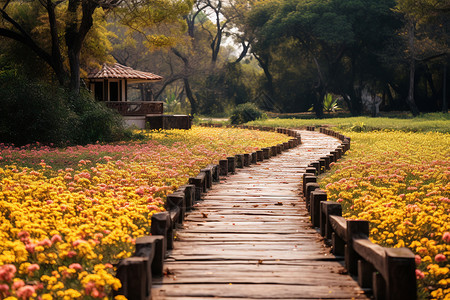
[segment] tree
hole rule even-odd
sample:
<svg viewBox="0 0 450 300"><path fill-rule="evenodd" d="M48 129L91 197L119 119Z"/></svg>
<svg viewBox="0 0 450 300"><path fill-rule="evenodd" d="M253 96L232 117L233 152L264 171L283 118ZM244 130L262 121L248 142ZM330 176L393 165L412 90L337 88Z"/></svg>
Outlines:
<svg viewBox="0 0 450 300"><path fill-rule="evenodd" d="M252 44L252 52L273 52L274 46L289 43L290 38L296 42L290 44L295 47L304 60L312 62L311 66L315 71L315 78L309 82L316 95L314 110L319 118L323 116L323 100L325 95L330 92L343 95L353 115L359 115L362 111L361 91L364 85L369 84L373 80L370 76L373 71L367 72L363 65L370 66L369 70L377 69L377 54L388 39L394 35L396 27L395 17L391 9L395 4L393 0L376 1L372 0L359 0L347 1L325 0L310 1L302 0L287 0L279 2L258 4L251 12L248 20L252 27L256 37Z"/></svg>
<svg viewBox="0 0 450 300"><path fill-rule="evenodd" d="M143 0L144 1L135 0L129 1L115 0L32 0L27 3L17 0L1 0L0 5L0 36L19 42L29 47L34 53L51 67L60 85L69 86L71 90L78 92L80 87L80 58L85 40L94 23L94 18L96 10L110 11L114 10L119 12L125 23L135 25L137 22L131 22L131 17L141 16L144 12L148 12L150 18L145 20L146 24L155 24L173 20L179 14L172 14L173 11L183 11L190 8L191 0L173 2L169 1ZM29 12L37 11L39 16L44 16L48 25L48 30L40 34L33 31L33 27L29 28L28 24L20 20L17 13L25 8ZM167 9L170 13L162 14L152 13L151 7L167 7L171 9ZM65 64L66 58L70 69L66 69ZM43 41L49 41L50 48ZM158 38L152 41L158 43Z"/></svg>
<svg viewBox="0 0 450 300"><path fill-rule="evenodd" d="M447 64L449 49L449 37L448 35L449 23L448 19L449 15L449 1L415 0L397 0L395 11L403 16L405 25L402 33L405 37L406 53L409 65L409 84L408 95L406 100L413 115L419 115L419 110L416 104L415 93L415 89L417 85L416 80L417 64L425 65L432 60L441 59L445 67ZM443 95L442 107L446 107L446 97ZM443 83L443 93L446 88L446 81L444 78ZM443 77L446 78L446 66L443 70ZM432 89L434 89L432 82L429 80ZM427 78L431 79L429 74Z"/></svg>

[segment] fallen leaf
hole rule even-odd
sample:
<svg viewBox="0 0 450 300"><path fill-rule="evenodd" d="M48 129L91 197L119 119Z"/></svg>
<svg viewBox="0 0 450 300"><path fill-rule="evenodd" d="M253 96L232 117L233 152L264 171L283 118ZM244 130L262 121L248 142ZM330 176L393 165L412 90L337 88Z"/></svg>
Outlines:
<svg viewBox="0 0 450 300"><path fill-rule="evenodd" d="M202 216L203 218L207 218L208 216L208 214L202 212Z"/></svg>
<svg viewBox="0 0 450 300"><path fill-rule="evenodd" d="M284 204L282 202L278 202L274 205L282 206Z"/></svg>

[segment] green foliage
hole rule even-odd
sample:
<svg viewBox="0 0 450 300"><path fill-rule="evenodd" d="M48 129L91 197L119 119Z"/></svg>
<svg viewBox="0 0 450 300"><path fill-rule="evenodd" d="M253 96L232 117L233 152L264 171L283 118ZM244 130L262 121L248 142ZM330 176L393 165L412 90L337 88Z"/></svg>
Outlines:
<svg viewBox="0 0 450 300"><path fill-rule="evenodd" d="M99 142L109 142L128 138L132 135L124 129L120 116L100 103L94 101L87 91L83 91L78 95L72 94L61 88L39 83L31 82L27 79L19 77L12 71L0 73L0 106L2 110L0 121L0 134L2 143L10 143L20 146L37 142L44 144L53 144L59 146L70 144L85 144Z"/></svg>
<svg viewBox="0 0 450 300"><path fill-rule="evenodd" d="M129 139L133 136L130 131L125 130L122 118L117 112L106 107L103 103L93 100L92 96L87 90L82 90L79 95L68 94L69 101L74 112L77 116L76 122L73 127L71 143L84 144L100 142L111 142Z"/></svg>
<svg viewBox="0 0 450 300"><path fill-rule="evenodd" d="M350 129L351 131L358 132L362 132L367 131L367 127L364 122L357 122L357 123L351 126Z"/></svg>
<svg viewBox="0 0 450 300"><path fill-rule="evenodd" d="M338 98L329 93L325 95L323 105L323 109L324 111L329 113L334 112L341 109L338 104ZM313 111L313 107L312 107L307 111Z"/></svg>
<svg viewBox="0 0 450 300"><path fill-rule="evenodd" d="M265 119L267 116L253 103L245 103L237 106L232 113L230 117L230 123L233 124L240 124L245 123L259 119Z"/></svg>
<svg viewBox="0 0 450 300"><path fill-rule="evenodd" d="M442 113L430 113L414 117L410 114L397 117L378 117L374 118L370 117L329 118L323 119L282 119L278 118L272 119L252 121L248 125L255 125L276 127L297 128L308 126L327 126L334 127L341 130L366 131L381 130L399 130L407 132L437 132L450 133L450 115Z"/></svg>

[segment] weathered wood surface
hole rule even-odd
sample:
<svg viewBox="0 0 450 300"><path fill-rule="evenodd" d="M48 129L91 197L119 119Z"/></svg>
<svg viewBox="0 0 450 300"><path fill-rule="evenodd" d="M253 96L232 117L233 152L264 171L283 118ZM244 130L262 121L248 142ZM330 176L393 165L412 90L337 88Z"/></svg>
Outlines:
<svg viewBox="0 0 450 300"><path fill-rule="evenodd" d="M325 247L321 236L311 226L304 202L300 198L301 177L309 163L327 154L339 144L338 140L316 132L301 131L303 144L299 146L258 165L253 165L249 168L239 169L237 174L231 175L210 190L187 216L182 229L176 232L177 239L171 252L165 263L165 277L153 279L152 299L205 299L209 298L270 299L367 299L357 282L345 273L343 262L331 254L329 248Z"/></svg>

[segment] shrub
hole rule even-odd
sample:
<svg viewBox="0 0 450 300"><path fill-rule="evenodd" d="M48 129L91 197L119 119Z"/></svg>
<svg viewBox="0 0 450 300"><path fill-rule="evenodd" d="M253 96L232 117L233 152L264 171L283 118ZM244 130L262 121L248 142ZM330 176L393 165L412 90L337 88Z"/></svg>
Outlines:
<svg viewBox="0 0 450 300"><path fill-rule="evenodd" d="M263 119L267 117L265 113L264 113L253 103L245 103L237 106L233 111L230 117L230 120L231 124L241 124L245 123L259 119Z"/></svg>
<svg viewBox="0 0 450 300"><path fill-rule="evenodd" d="M132 135L131 131L125 130L122 118L119 113L108 108L102 102L98 102L94 100L89 91L83 90L77 95L70 93L68 95L68 101L72 109L78 117L77 119L76 126L73 126L72 140L77 144L83 144L94 143L98 141L103 142L110 142L130 139Z"/></svg>
<svg viewBox="0 0 450 300"><path fill-rule="evenodd" d="M79 94L75 95L61 88L42 83L31 82L25 78L18 76L12 71L5 71L0 74L0 105L1 109L0 126L0 142L13 144L19 146L38 142L44 144L54 144L58 146L63 146L69 144L84 144L93 143L97 141L108 142L125 138L131 135L125 131L119 115L100 103L95 102L87 91L83 91Z"/></svg>

